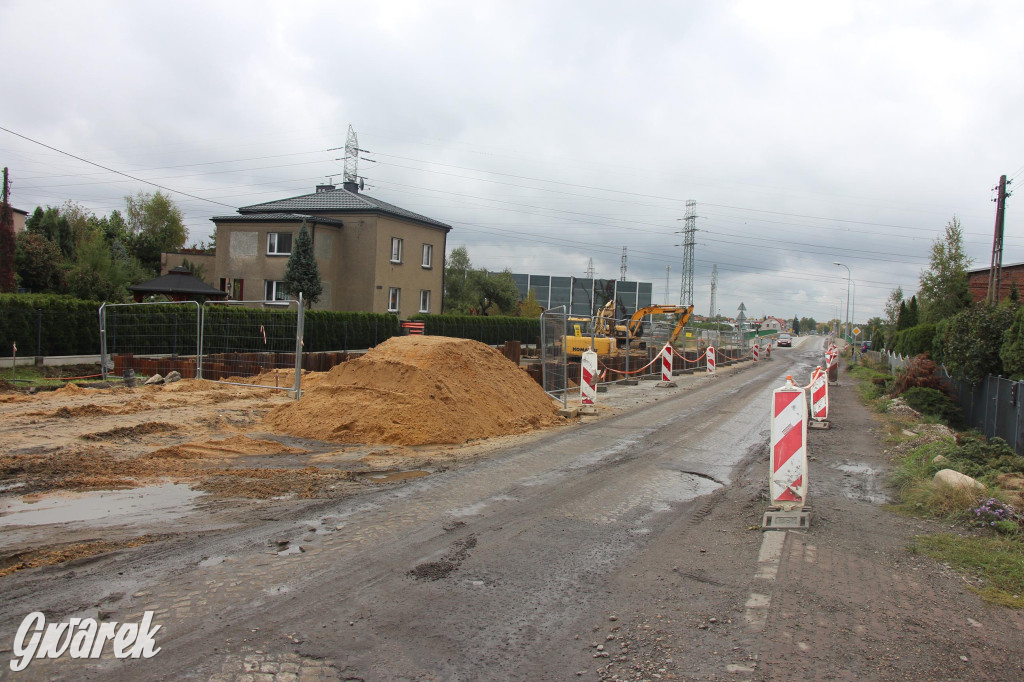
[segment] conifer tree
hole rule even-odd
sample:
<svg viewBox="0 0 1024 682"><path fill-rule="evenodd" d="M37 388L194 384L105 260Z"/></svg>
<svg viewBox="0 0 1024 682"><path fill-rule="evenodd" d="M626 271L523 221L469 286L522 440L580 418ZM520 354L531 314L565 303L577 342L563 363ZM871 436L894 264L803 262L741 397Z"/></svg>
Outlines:
<svg viewBox="0 0 1024 682"><path fill-rule="evenodd" d="M319 269L314 256L312 239L304 222L297 237L287 264L284 282L286 290L290 296L297 298L299 293L302 293L307 308L319 300L323 290Z"/></svg>

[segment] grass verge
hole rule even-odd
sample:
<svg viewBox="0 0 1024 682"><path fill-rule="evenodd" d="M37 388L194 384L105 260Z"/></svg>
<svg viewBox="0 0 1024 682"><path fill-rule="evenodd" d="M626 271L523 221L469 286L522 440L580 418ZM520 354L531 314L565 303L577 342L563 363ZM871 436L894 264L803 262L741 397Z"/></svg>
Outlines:
<svg viewBox="0 0 1024 682"><path fill-rule="evenodd" d="M920 536L908 549L913 553L922 554L946 563L956 570L976 577L980 583L970 587L987 601L1013 608L1024 609L1024 541L1019 537L994 536L988 537L961 537L949 534Z"/></svg>

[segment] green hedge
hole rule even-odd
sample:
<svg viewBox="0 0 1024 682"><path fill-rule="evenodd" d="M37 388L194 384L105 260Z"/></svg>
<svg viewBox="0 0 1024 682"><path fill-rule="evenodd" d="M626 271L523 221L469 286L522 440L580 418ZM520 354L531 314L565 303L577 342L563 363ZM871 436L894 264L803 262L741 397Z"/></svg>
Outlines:
<svg viewBox="0 0 1024 682"><path fill-rule="evenodd" d="M98 354L99 350L98 302L80 300L65 296L40 294L1 294L0 299L0 357L11 357L13 351L12 344L17 344L18 356Z"/></svg>
<svg viewBox="0 0 1024 682"><path fill-rule="evenodd" d="M400 334L399 318L392 314L382 314L359 312L307 311L305 315L305 328L304 337L305 349L309 351L328 351L370 348L387 339Z"/></svg>
<svg viewBox="0 0 1024 682"><path fill-rule="evenodd" d="M915 356L925 353L932 353L937 327L933 324L921 324L903 330L896 333L893 345L892 351L898 354L906 356Z"/></svg>
<svg viewBox="0 0 1024 682"><path fill-rule="evenodd" d="M537 344L540 334L540 318L529 318L501 316L446 315L415 315L410 320L425 322L425 334L432 335L473 339L491 345L496 345L512 340L517 340L525 344Z"/></svg>

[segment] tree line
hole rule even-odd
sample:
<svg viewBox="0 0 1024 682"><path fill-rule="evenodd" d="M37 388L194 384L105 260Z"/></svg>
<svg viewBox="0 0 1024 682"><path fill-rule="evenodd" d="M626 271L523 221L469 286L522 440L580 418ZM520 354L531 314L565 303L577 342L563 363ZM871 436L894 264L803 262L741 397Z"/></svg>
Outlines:
<svg viewBox="0 0 1024 682"><path fill-rule="evenodd" d="M918 291L907 300L900 286L890 293L885 306L885 319L878 319L873 344L877 348L886 348L902 355L928 355L952 374L973 381L979 381L989 374L1024 379L1024 311L1016 285L1011 286L1008 297L996 304L984 300L974 301L968 286L968 272L972 262L964 250L962 226L955 216L947 224L942 235L932 244L928 266L920 275Z"/></svg>
<svg viewBox="0 0 1024 682"><path fill-rule="evenodd" d="M152 194L141 192L125 197L124 211L114 210L107 216L98 216L78 203L69 201L60 206L37 207L26 221L26 230L16 235L14 250L15 290L25 289L33 293L66 294L80 299L118 302L130 300L128 286L153 278L159 271L161 252L181 250L189 236L181 211L170 198L158 191Z"/></svg>

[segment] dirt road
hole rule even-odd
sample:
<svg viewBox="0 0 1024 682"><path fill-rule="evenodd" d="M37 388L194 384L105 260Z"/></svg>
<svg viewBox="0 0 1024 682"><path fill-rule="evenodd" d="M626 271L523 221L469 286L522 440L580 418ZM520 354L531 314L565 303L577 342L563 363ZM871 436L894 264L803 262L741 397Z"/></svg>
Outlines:
<svg viewBox="0 0 1024 682"><path fill-rule="evenodd" d="M0 648L10 649L14 628L29 611L42 610L52 618L96 614L107 620L138 622L146 610L155 610L160 654L146 661L47 660L34 662L21 678L281 680L347 679L394 680L739 679L814 677L826 660L849 679L905 679L915 668L891 662L892 650L929 663L935 679L1017 679L1022 625L1014 614L988 612L958 584L958 578L926 562L903 564L900 541L928 524L894 519L878 510L880 457L869 417L846 390L838 399L857 419L845 426L841 416L815 452L821 479L816 525L807 533L759 533L768 425L768 394L789 374L806 377L820 350L818 339L805 339L800 346L774 352L772 360L661 389L658 399L610 418L559 430L491 452L486 459L355 497L290 505L221 532L196 534L83 562L8 576L0 606ZM883 639L908 615L877 596L847 604L833 593L857 594L871 572L897 585L901 574L843 560L871 555L855 530L904 571L915 569L922 578L905 582L903 606L928 593L942 612L958 606L965 635L978 636L966 617L986 627L986 646L969 649L966 664L946 638L930 645L927 620L911 631L914 657ZM817 557L829 557L827 571L841 583L803 601ZM1000 677L992 661L1002 659L1010 676ZM880 533L882 517L899 532Z"/></svg>

